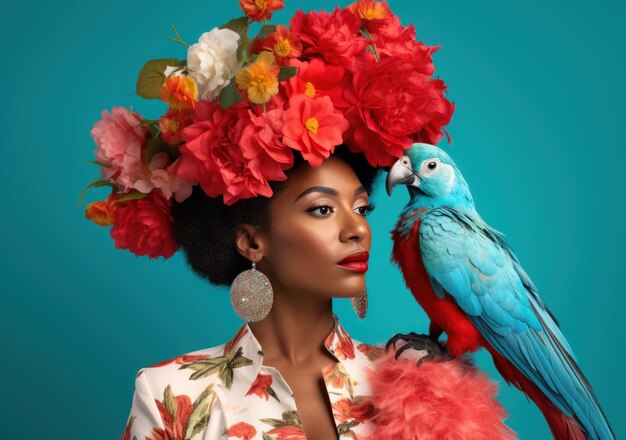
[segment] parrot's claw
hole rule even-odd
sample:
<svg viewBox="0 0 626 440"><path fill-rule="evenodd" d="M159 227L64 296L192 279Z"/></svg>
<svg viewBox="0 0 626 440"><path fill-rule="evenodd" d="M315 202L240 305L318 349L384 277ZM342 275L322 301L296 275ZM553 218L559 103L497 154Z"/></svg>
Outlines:
<svg viewBox="0 0 626 440"><path fill-rule="evenodd" d="M446 360L451 360L452 356L448 354L446 350L438 341L427 335L412 332L408 334L396 334L388 341L385 347L387 352L392 344L395 350L397 341L403 341L402 346L396 350L395 357L397 360L404 352L406 357L416 360L417 366L429 359ZM410 349L415 350L411 352L405 352Z"/></svg>

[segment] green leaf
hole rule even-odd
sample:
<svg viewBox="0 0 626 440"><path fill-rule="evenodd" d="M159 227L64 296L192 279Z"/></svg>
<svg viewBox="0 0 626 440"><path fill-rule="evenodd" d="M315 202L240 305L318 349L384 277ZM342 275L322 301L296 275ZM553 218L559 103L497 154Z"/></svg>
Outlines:
<svg viewBox="0 0 626 440"><path fill-rule="evenodd" d="M238 41L237 58L238 61L242 61L244 57L244 54L247 50L249 39L248 34L249 22L249 18L245 16L233 19L218 28L223 29L229 29L239 34L240 37Z"/></svg>
<svg viewBox="0 0 626 440"><path fill-rule="evenodd" d="M223 109L227 109L241 100L241 94L235 85L236 81L236 77L233 77L227 86L223 88L220 92L219 98L220 104Z"/></svg>
<svg viewBox="0 0 626 440"><path fill-rule="evenodd" d="M84 162L93 163L102 166L107 167L107 168L112 166L112 164L101 162L97 160L87 160Z"/></svg>
<svg viewBox="0 0 626 440"><path fill-rule="evenodd" d="M123 196L116 200L116 203L123 202L130 200L140 199L145 197L148 195L147 194L139 192L132 192Z"/></svg>
<svg viewBox="0 0 626 440"><path fill-rule="evenodd" d="M159 97L159 91L165 80L164 72L167 66L180 66L184 65L182 62L175 58L169 58L165 59L161 59L151 60L145 63L143 67L139 73L136 85L136 93L141 97L148 99L155 99Z"/></svg>
<svg viewBox="0 0 626 440"><path fill-rule="evenodd" d="M189 439L193 437L204 429L208 423L211 409L210 406L213 396L214 398L213 384L209 384L205 390L196 398L193 404L193 411L189 416L186 423L185 435L184 438Z"/></svg>
<svg viewBox="0 0 626 440"><path fill-rule="evenodd" d="M298 68L294 66L280 66L280 71L278 75L278 79L279 81L283 81L288 79L296 75Z"/></svg>
<svg viewBox="0 0 626 440"><path fill-rule="evenodd" d="M264 432L262 432L262 440L273 440L273 437L268 434Z"/></svg>
<svg viewBox="0 0 626 440"><path fill-rule="evenodd" d="M145 161L147 166L149 166L153 156L160 152L170 152L173 147L162 139L157 138L151 140L148 144L145 154Z"/></svg>
<svg viewBox="0 0 626 440"><path fill-rule="evenodd" d="M269 387L267 390L268 394L274 398L279 402L280 402L280 400L277 395L273 389L274 388Z"/></svg>
<svg viewBox="0 0 626 440"><path fill-rule="evenodd" d="M167 385L164 391L164 396L163 403L171 417L173 419L175 418L177 411L178 403L176 397L173 392L170 385Z"/></svg>
<svg viewBox="0 0 626 440"><path fill-rule="evenodd" d="M226 367L222 369L218 375L218 376L222 381L225 385L227 389L230 389L232 385L233 379L233 370L228 366L226 366Z"/></svg>
<svg viewBox="0 0 626 440"><path fill-rule="evenodd" d="M97 180L92 182L85 187L81 193L80 197L79 198L77 209L81 209L82 201L87 190L87 189L91 187L110 186L115 189L117 189L117 185L110 180L108 179L99 179Z"/></svg>
<svg viewBox="0 0 626 440"><path fill-rule="evenodd" d="M266 24L261 27L261 28L259 32L256 37L260 39L261 40L265 38L276 30L276 25Z"/></svg>
<svg viewBox="0 0 626 440"><path fill-rule="evenodd" d="M291 410L289 411L284 411L282 415L285 422L291 425L296 426L302 428L302 424L300 419L296 411Z"/></svg>

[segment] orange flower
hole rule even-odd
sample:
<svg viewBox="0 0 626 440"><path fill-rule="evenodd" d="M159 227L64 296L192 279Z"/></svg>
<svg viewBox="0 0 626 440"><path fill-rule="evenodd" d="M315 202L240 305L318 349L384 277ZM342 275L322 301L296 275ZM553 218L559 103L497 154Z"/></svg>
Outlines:
<svg viewBox="0 0 626 440"><path fill-rule="evenodd" d="M279 65L287 65L290 58L299 58L302 53L302 44L298 36L292 32L286 26L278 24L275 31L262 40L255 38L250 44L249 49L250 53L259 53L265 50L273 52Z"/></svg>
<svg viewBox="0 0 626 440"><path fill-rule="evenodd" d="M170 108L165 114L161 116L158 123L162 138L168 143L172 145L178 144L182 139L182 132L185 127L189 126L193 122L191 113L186 110L177 110Z"/></svg>
<svg viewBox="0 0 626 440"><path fill-rule="evenodd" d="M243 440L251 440L256 434L256 429L251 425L247 423L242 421L235 424L229 427L227 431L227 437L235 437L240 438Z"/></svg>
<svg viewBox="0 0 626 440"><path fill-rule="evenodd" d="M283 0L240 0L240 7L249 18L254 21L260 21L271 18L271 12L278 10L284 7Z"/></svg>
<svg viewBox="0 0 626 440"><path fill-rule="evenodd" d="M386 2L378 2L374 0L359 0L359 1L348 6L351 12L359 16L363 20L367 21L378 20L385 20L389 15L389 8Z"/></svg>
<svg viewBox="0 0 626 440"><path fill-rule="evenodd" d="M116 201L122 196L116 193L112 193L107 197L106 201L99 201L88 204L85 213L85 217L100 226L109 226L114 224L117 218L117 210Z"/></svg>
<svg viewBox="0 0 626 440"><path fill-rule="evenodd" d="M174 74L167 77L163 85L161 86L159 98L166 103L173 109L178 110L194 108L198 97L198 92L197 85L194 79L188 76L178 75Z"/></svg>
<svg viewBox="0 0 626 440"><path fill-rule="evenodd" d="M279 66L275 64L275 59L273 53L268 51L263 51L257 58L257 60L251 63L246 67L239 70L236 74L237 85L246 92L249 101L255 104L263 104L268 102L272 97L278 93L278 74L280 70Z"/></svg>
<svg viewBox="0 0 626 440"><path fill-rule="evenodd" d="M272 382L272 376L259 373L255 379L246 395L254 394L268 401L269 395L268 390L270 389Z"/></svg>

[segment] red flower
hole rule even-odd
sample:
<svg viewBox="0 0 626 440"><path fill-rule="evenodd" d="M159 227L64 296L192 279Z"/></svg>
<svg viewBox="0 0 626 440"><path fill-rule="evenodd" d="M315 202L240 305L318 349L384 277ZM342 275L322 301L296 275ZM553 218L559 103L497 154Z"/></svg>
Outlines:
<svg viewBox="0 0 626 440"><path fill-rule="evenodd" d="M285 26L280 24L276 26L276 30L262 40L257 37L252 40L248 49L251 54L258 54L264 51L272 51L279 65L287 65L290 59L301 57L302 51L302 44L298 36L292 32Z"/></svg>
<svg viewBox="0 0 626 440"><path fill-rule="evenodd" d="M365 354L370 361L376 360L385 354L384 348L362 343L357 344L357 349L364 354Z"/></svg>
<svg viewBox="0 0 626 440"><path fill-rule="evenodd" d="M304 159L306 159L312 167L318 167L334 150L335 146L342 143L342 133L348 129L348 121L344 118L343 114L334 108L331 100L328 96L312 99L303 94L293 96L289 101L289 108L284 112L283 143L301 152Z"/></svg>
<svg viewBox="0 0 626 440"><path fill-rule="evenodd" d="M235 347L240 341L244 335L248 332L248 327L244 324L238 331L236 335L229 341L225 344L224 348L223 355L224 356L228 355Z"/></svg>
<svg viewBox="0 0 626 440"><path fill-rule="evenodd" d="M167 433L165 429L159 428L153 428L152 432L150 436L146 436L145 440L171 440Z"/></svg>
<svg viewBox="0 0 626 440"><path fill-rule="evenodd" d="M251 425L247 423L242 421L235 424L229 427L227 431L227 437L237 437L243 440L251 440L255 436L257 432L255 428Z"/></svg>
<svg viewBox="0 0 626 440"><path fill-rule="evenodd" d="M272 376L259 373L252 384L249 390L246 394L246 396L253 394L265 399L267 401L269 397L268 389L271 387L272 381Z"/></svg>
<svg viewBox="0 0 626 440"><path fill-rule="evenodd" d="M266 432L271 435L276 435L275 440L306 440L306 436L302 428L296 426L291 425L287 426L283 426L274 428Z"/></svg>
<svg viewBox="0 0 626 440"><path fill-rule="evenodd" d="M402 58L413 65L417 72L421 73L427 76L431 76L435 70L432 59L432 54L438 50L440 46L427 46L423 43L416 40L416 33L414 25L402 26L398 17L392 16L390 20L372 30L371 35L374 40L380 58L395 57Z"/></svg>
<svg viewBox="0 0 626 440"><path fill-rule="evenodd" d="M150 368L154 368L161 367L174 363L179 364L184 364L193 362L199 360L207 359L210 357L207 355L181 355L155 364L150 366Z"/></svg>
<svg viewBox="0 0 626 440"><path fill-rule="evenodd" d="M363 151L369 163L373 166L391 166L398 157L416 141L435 143L441 138L440 129L449 122L454 108L443 95L443 81L430 79L425 75L418 72L410 62L395 57L382 59L379 63L372 63L369 69L355 73L353 81L354 87L353 106L345 113L350 122L350 131L347 135L347 143L352 152Z"/></svg>
<svg viewBox="0 0 626 440"><path fill-rule="evenodd" d="M162 257L166 259L172 256L179 248L172 235L172 225L173 219L170 214L171 200L165 200L159 191L153 191L143 198L130 200L120 203L117 210L117 219L110 232L116 248L129 250L138 256L146 255L150 258Z"/></svg>
<svg viewBox="0 0 626 440"><path fill-rule="evenodd" d="M133 415L129 419L120 440L132 440L130 437L131 432L134 421L137 416Z"/></svg>
<svg viewBox="0 0 626 440"><path fill-rule="evenodd" d="M179 176L191 181L198 182L206 194L211 197L222 195L225 205L231 205L238 200L261 195L269 198L273 193L267 179L284 180L282 170L286 164L271 159L273 154L262 155L253 153L255 146L242 146L243 133L252 123L248 104L240 102L225 110L216 102L202 100L196 105L194 123L182 131L185 143L180 146L180 163L176 171ZM252 134L246 133L246 141ZM251 159L244 157L244 151ZM284 156L281 160L287 160Z"/></svg>
<svg viewBox="0 0 626 440"><path fill-rule="evenodd" d="M304 62L293 59L289 65L297 67L297 74L289 79L285 84L285 88L289 96L300 94L304 94L311 98L326 96L330 97L334 105L337 109L350 107L344 96L348 89L352 87L352 80L351 75L340 66L329 65L318 59L313 59L309 62Z"/></svg>
<svg viewBox="0 0 626 440"><path fill-rule="evenodd" d="M240 143L243 157L252 163L251 169L264 171L259 178L276 181L284 181L287 177L283 171L293 165L293 151L281 142L284 109L276 108L263 112L259 115L249 112L249 124L242 133Z"/></svg>
<svg viewBox="0 0 626 440"><path fill-rule="evenodd" d="M175 396L176 402L175 406L176 410L175 414L170 414L165 404L157 399L155 401L163 422L167 437L162 437L168 440L185 440L185 427L188 419L194 409L190 398L188 395L180 394L182 395Z"/></svg>
<svg viewBox="0 0 626 440"><path fill-rule="evenodd" d="M335 355L340 359L355 359L354 344L351 338L343 333L337 332L336 337L334 344L333 350Z"/></svg>
<svg viewBox="0 0 626 440"><path fill-rule="evenodd" d="M331 14L324 11L317 12L313 11L306 14L300 10L295 13L290 22L290 28L295 34L299 35L302 42L304 55L309 57L322 56L329 64L340 65L350 71L354 71L358 65L361 57L365 56L365 48L371 43L360 35L361 20L349 10L341 10L337 5Z"/></svg>
<svg viewBox="0 0 626 440"><path fill-rule="evenodd" d="M357 396L353 401L347 398L343 398L333 403L332 406L333 414L336 420L341 423L351 420L361 423L373 416L374 408L370 400L361 396Z"/></svg>

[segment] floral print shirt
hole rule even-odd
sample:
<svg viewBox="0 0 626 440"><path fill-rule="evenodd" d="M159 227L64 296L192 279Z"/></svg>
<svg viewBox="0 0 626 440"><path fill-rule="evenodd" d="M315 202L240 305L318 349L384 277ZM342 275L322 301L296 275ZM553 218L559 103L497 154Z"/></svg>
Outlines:
<svg viewBox="0 0 626 440"><path fill-rule="evenodd" d="M189 353L139 370L136 377L131 410L121 440L208 440L219 439L302 440L306 439L290 387L276 368L264 365L262 348L246 322L229 342L221 345ZM373 368L373 361L385 353L383 348L362 343L352 339L340 324L334 313L335 326L324 342L326 348L338 361L321 369L339 437L355 439L371 433L373 410L368 374Z"/></svg>

